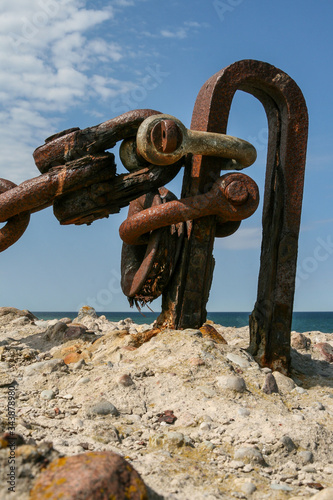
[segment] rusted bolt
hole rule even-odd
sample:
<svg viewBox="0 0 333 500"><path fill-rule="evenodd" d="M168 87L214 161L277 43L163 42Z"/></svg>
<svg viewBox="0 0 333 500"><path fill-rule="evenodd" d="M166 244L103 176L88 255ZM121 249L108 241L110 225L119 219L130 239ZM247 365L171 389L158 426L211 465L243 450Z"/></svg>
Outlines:
<svg viewBox="0 0 333 500"><path fill-rule="evenodd" d="M240 205L245 204L247 200L249 195L247 187L245 183L241 180L235 180L226 186L224 193L228 201L234 205Z"/></svg>
<svg viewBox="0 0 333 500"><path fill-rule="evenodd" d="M179 146L182 140L182 134L180 129L174 121L169 119L158 121L157 125L154 125L151 131L151 140L157 151L165 153L173 153Z"/></svg>

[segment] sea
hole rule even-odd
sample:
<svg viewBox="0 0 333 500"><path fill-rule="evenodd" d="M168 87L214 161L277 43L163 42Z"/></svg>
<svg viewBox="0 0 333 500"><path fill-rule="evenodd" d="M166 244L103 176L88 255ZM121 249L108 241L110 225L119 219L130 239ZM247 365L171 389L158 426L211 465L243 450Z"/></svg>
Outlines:
<svg viewBox="0 0 333 500"><path fill-rule="evenodd" d="M324 333L333 333L333 312L293 312L292 331L296 331L302 333L312 331L320 331ZM240 327L247 326L249 322L249 312L207 312L207 319L211 320L215 323L228 327ZM113 322L117 322L123 319L130 318L137 324L152 323L158 316L160 312L146 312L129 311L125 312L97 312L98 315L105 315L108 320ZM32 313L39 318L44 320L59 319L66 317L73 319L77 316L77 312L59 311L37 311Z"/></svg>

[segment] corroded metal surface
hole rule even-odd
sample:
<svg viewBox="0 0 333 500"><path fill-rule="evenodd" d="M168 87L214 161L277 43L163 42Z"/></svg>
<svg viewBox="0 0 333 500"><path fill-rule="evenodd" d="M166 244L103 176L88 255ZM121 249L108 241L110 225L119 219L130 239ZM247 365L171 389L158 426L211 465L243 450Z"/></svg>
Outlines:
<svg viewBox="0 0 333 500"><path fill-rule="evenodd" d="M297 252L302 200L308 124L307 110L304 98L298 86L287 74L269 64L251 60L244 60L231 65L212 76L202 87L195 104L191 126L195 130L225 133L231 104L236 90L242 90L252 94L262 102L268 118L269 136L263 214L263 235L257 301L250 319L251 341L250 350L260 364L284 371L289 370L290 358L290 336L294 291ZM206 319L206 308L214 264L212 253L216 222L212 216L193 221L188 242L184 246L178 269L171 281L164 299L162 322L177 328L200 327ZM196 155L188 159L183 185L182 197L193 196L205 192L220 175L221 164L212 157Z"/></svg>
<svg viewBox="0 0 333 500"><path fill-rule="evenodd" d="M201 195L186 198L179 200L170 201L162 206L153 206L129 216L119 229L120 236L125 243L132 245L136 244L138 238L144 234L159 228L169 226L177 223L195 219L209 215L219 215L221 221L237 221L245 219L252 215L258 206L259 200L259 193L256 183L249 177L243 174L237 173L231 173L223 176L216 181L210 191Z"/></svg>
<svg viewBox="0 0 333 500"><path fill-rule="evenodd" d="M232 160L228 165L226 169L240 169L250 166L256 159L256 149L249 143L241 139L223 134L217 133L196 131L187 129L180 120L170 115L163 114L149 117L142 123L138 129L136 141L139 153L148 161L157 165L168 165L174 163L188 153L225 158Z"/></svg>
<svg viewBox="0 0 333 500"><path fill-rule="evenodd" d="M23 234L28 226L30 218L30 213L24 212L22 213L11 217L8 221L5 226L0 229L0 252L4 251L10 246L14 244ZM16 187L16 184L10 181L4 179L0 179L0 194L1 194ZM0 211L0 217L1 215L1 209Z"/></svg>

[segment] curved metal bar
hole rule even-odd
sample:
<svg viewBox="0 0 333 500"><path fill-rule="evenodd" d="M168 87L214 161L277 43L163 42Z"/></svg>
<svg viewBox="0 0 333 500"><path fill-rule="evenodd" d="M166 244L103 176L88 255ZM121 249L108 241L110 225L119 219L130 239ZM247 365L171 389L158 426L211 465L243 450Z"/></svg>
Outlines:
<svg viewBox="0 0 333 500"><path fill-rule="evenodd" d="M30 212L24 212L20 214L10 218L6 224L0 230L0 252L5 250L16 242L23 234L28 226L30 219ZM3 193L16 187L16 184L10 181L4 179L0 179L0 193ZM1 214L1 208L0 211Z"/></svg>
<svg viewBox="0 0 333 500"><path fill-rule="evenodd" d="M263 234L257 300L250 318L251 351L260 364L287 372L290 364L290 337L295 281L297 253L302 201L308 126L308 118L306 105L302 92L294 81L284 72L267 63L251 60L243 60L228 66L211 77L201 88L194 107L191 128L195 130L226 133L228 119L233 96L238 89L253 95L261 101L267 114L269 135L263 213ZM170 308L172 319L167 322L179 328L186 328L189 322L199 327L206 320L206 309L213 267L212 250L216 223L211 216L193 222L189 245L185 245L182 257L182 286L177 299L180 306L176 312ZM214 158L196 155L188 163L184 179L182 196L191 196L204 192L219 177L221 166ZM169 295L174 296L175 287L180 283L176 274L169 288ZM201 269L204 255L205 270ZM164 317L168 316L164 310Z"/></svg>

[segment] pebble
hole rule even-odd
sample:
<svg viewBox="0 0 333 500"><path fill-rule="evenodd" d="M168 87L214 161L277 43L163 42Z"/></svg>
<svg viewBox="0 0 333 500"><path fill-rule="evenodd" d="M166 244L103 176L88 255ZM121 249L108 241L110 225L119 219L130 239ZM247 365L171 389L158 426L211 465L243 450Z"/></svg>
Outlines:
<svg viewBox="0 0 333 500"><path fill-rule="evenodd" d="M261 453L258 449L251 447L242 447L238 449L237 449L234 454L234 459L237 460L242 460L248 463L265 465L265 461Z"/></svg>
<svg viewBox="0 0 333 500"><path fill-rule="evenodd" d="M108 414L114 415L118 415L119 413L117 409L111 402L107 401L100 401L89 408L88 413L88 414L103 415L110 415Z"/></svg>
<svg viewBox="0 0 333 500"><path fill-rule="evenodd" d="M242 492L246 494L246 495L250 495L254 493L255 492L257 488L256 488L255 484L254 484L250 482L246 482L242 484L241 487Z"/></svg>
<svg viewBox="0 0 333 500"><path fill-rule="evenodd" d="M293 451L296 447L295 443L293 441L289 436L285 435L280 438L280 441L287 450L289 452Z"/></svg>
<svg viewBox="0 0 333 500"><path fill-rule="evenodd" d="M242 407L238 409L238 414L243 417L246 417L250 415L250 411L246 408Z"/></svg>
<svg viewBox="0 0 333 500"><path fill-rule="evenodd" d="M266 375L264 384L262 388L262 391L266 394L278 393L279 392L275 377L273 375L270 371Z"/></svg>
<svg viewBox="0 0 333 500"><path fill-rule="evenodd" d="M209 431L211 428L210 424L207 422L202 422L200 425L200 429L203 431Z"/></svg>
<svg viewBox="0 0 333 500"><path fill-rule="evenodd" d="M121 385L125 387L128 387L134 384L134 383L130 375L126 374L124 374L120 376L117 381L119 385Z"/></svg>
<svg viewBox="0 0 333 500"><path fill-rule="evenodd" d="M43 390L40 395L42 399L50 400L55 398L55 392L52 390Z"/></svg>
<svg viewBox="0 0 333 500"><path fill-rule="evenodd" d="M222 389L231 390L233 391L242 393L246 390L246 386L245 382L243 378L238 376L231 375L229 376L223 376L217 377L217 383Z"/></svg>
<svg viewBox="0 0 333 500"><path fill-rule="evenodd" d="M314 407L317 411L318 410L324 411L325 409L324 405L320 402L316 402L314 403Z"/></svg>
<svg viewBox="0 0 333 500"><path fill-rule="evenodd" d="M249 361L241 356L231 352L232 353L227 353L226 357L232 362L236 364L242 368L248 368L250 365Z"/></svg>
<svg viewBox="0 0 333 500"><path fill-rule="evenodd" d="M273 372L273 374L276 381L279 391L286 393L291 392L296 386L295 382L290 378L277 371Z"/></svg>
<svg viewBox="0 0 333 500"><path fill-rule="evenodd" d="M86 316L90 316L92 318L97 318L97 314L95 309L93 307L89 306L86 305L86 306L81 307L78 313L78 315L77 320L80 321Z"/></svg>
<svg viewBox="0 0 333 500"><path fill-rule="evenodd" d="M293 333L291 336L291 346L296 349L300 350L304 349L308 349L310 346L311 342L310 338L301 333Z"/></svg>
<svg viewBox="0 0 333 500"><path fill-rule="evenodd" d="M293 488L292 488L286 484L271 483L270 488L274 490L287 491L293 491Z"/></svg>
<svg viewBox="0 0 333 500"><path fill-rule="evenodd" d="M303 464L312 463L314 458L313 455L314 454L310 451L300 451L298 454L298 455L302 461Z"/></svg>
<svg viewBox="0 0 333 500"><path fill-rule="evenodd" d="M38 362L24 367L24 374L27 376L32 376L41 373L51 373L58 370L62 367L64 366L64 362L62 360L56 359L50 359L50 360Z"/></svg>
<svg viewBox="0 0 333 500"><path fill-rule="evenodd" d="M316 343L313 347L314 351L315 349L319 355L320 359L327 361L329 363L333 363L333 348L329 343L325 342L319 342L321 343Z"/></svg>
<svg viewBox="0 0 333 500"><path fill-rule="evenodd" d="M79 379L78 380L76 383L77 384L85 384L89 382L90 382L91 378L90 380L90 377L83 377Z"/></svg>

